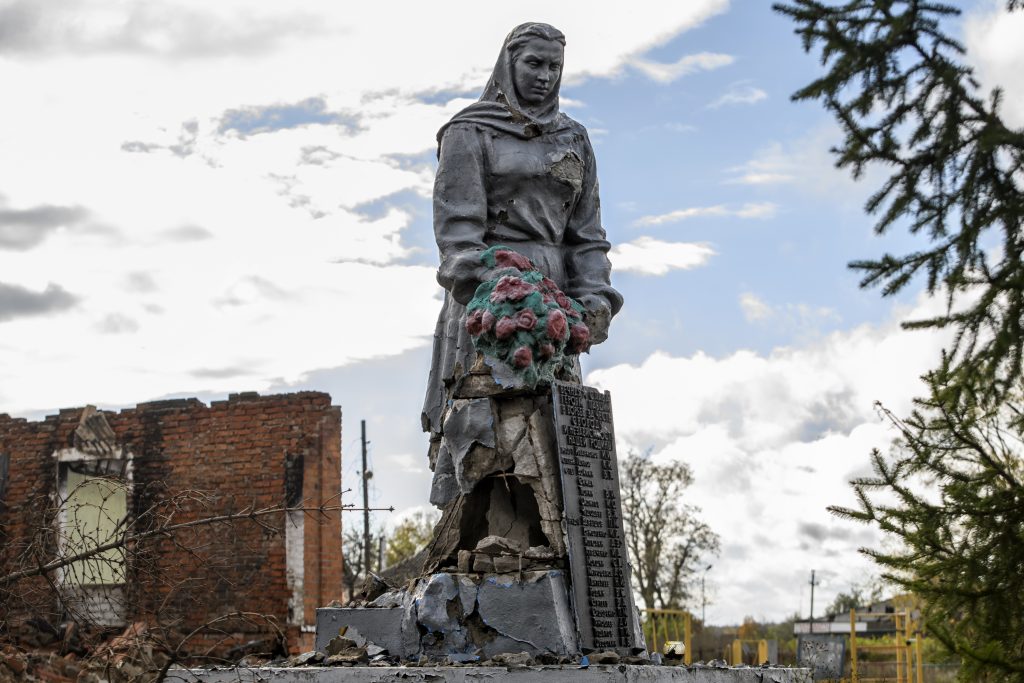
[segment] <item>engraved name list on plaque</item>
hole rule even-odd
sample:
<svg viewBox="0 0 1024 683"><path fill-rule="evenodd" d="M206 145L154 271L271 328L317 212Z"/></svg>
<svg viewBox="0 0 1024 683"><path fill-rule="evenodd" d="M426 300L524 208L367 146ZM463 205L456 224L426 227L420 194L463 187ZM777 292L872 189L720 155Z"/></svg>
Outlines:
<svg viewBox="0 0 1024 683"><path fill-rule="evenodd" d="M593 388L571 383L556 381L552 386L554 423L557 439L572 590L581 648L628 650L637 646L633 623L633 603L622 521L619 484L610 395Z"/></svg>

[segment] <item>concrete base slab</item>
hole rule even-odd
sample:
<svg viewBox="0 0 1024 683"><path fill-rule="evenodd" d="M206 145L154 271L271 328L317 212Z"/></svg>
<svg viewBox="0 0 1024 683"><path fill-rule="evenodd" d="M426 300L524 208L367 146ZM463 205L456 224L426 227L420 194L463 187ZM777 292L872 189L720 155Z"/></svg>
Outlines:
<svg viewBox="0 0 1024 683"><path fill-rule="evenodd" d="M812 683L810 670L774 667L768 668L726 668L620 665L594 665L584 669L562 666L539 666L510 669L499 667L314 667L288 668L230 668L211 670L170 670L167 677L169 681L197 681L201 683L424 683L527 683L540 680L561 683Z"/></svg>
<svg viewBox="0 0 1024 683"><path fill-rule="evenodd" d="M542 655L573 656L579 654L574 620L563 573L559 569L509 574L469 575L438 573L417 580L411 590L400 589L381 595L368 607L344 608L321 608L317 610L316 649L323 651L342 628L353 629L362 640L382 648L402 661L415 661L424 656L443 661L446 656L467 656L488 659L498 654L526 652L532 656ZM353 637L347 630L346 637Z"/></svg>
<svg viewBox="0 0 1024 683"><path fill-rule="evenodd" d="M315 650L325 652L331 639L337 636L344 629L349 639L354 635L346 629L354 629L359 635L390 652L400 653L405 649L402 638L402 623L405 612L399 607L392 608L358 609L334 608L321 608L317 610Z"/></svg>

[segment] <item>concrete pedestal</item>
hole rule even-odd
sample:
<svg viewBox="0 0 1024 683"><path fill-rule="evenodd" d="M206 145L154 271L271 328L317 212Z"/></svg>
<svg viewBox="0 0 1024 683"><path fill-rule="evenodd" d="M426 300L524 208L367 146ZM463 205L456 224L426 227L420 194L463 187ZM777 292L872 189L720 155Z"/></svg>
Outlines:
<svg viewBox="0 0 1024 683"><path fill-rule="evenodd" d="M188 680L203 683L508 683L530 683L536 681L548 681L555 683L811 683L812 679L808 670L783 668L726 668L617 665L595 665L585 669L563 666L538 666L509 669L500 667L329 667L293 668L232 668L216 670L169 671L168 680Z"/></svg>
<svg viewBox="0 0 1024 683"><path fill-rule="evenodd" d="M563 573L557 569L513 574L492 574L481 576L440 573L418 580L412 589L389 592L376 599L369 608L321 608L317 610L316 649L324 651L331 640L344 628L346 637L364 641L385 649L392 656L414 661L425 655L439 660L445 658L488 659L499 653L527 652L532 656L542 655L573 656L578 654L575 625Z"/></svg>

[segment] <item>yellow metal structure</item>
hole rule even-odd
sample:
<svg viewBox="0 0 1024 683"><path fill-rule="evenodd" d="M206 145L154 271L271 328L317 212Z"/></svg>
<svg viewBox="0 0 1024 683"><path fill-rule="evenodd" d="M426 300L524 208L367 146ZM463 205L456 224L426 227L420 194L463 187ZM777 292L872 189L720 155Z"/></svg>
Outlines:
<svg viewBox="0 0 1024 683"><path fill-rule="evenodd" d="M754 643L757 647L757 661L753 664L760 665L768 661L768 641L765 639L734 639L731 645L725 649L725 659L730 665L735 666L743 665L743 643Z"/></svg>
<svg viewBox="0 0 1024 683"><path fill-rule="evenodd" d="M684 610L670 609L644 609L645 618L644 629L650 651L655 652L661 652L666 643L674 641L682 641L684 645L684 663L688 665L692 664L692 618L690 613Z"/></svg>
<svg viewBox="0 0 1024 683"><path fill-rule="evenodd" d="M881 613L862 612L858 616L890 618L894 620L895 636L895 644L891 645L863 642L857 637L856 622L858 614L855 609L850 611L850 659L851 665L849 683L916 683L923 683L922 648L922 637L920 632L914 633L909 612ZM858 654L862 651L893 651L895 655L895 679L888 677L861 677L859 673Z"/></svg>

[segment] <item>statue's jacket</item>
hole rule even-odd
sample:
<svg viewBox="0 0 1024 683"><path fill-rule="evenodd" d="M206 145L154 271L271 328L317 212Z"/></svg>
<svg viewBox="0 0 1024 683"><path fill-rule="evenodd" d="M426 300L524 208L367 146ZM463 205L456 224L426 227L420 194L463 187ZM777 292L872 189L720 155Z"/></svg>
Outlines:
<svg viewBox="0 0 1024 683"><path fill-rule="evenodd" d="M431 369L423 411L423 426L434 441L441 436L441 421L452 383L472 367L477 354L464 325L465 308L479 283L489 275L478 254L490 246L503 243L527 257L568 295L581 300L603 300L615 314L622 305L622 297L610 285L609 243L601 223L598 184L593 150L584 126L559 112L556 123L544 130L526 125L519 134L471 120L455 121L444 129L441 136L433 208L435 234L441 258L437 279L446 291L435 334Z"/></svg>

